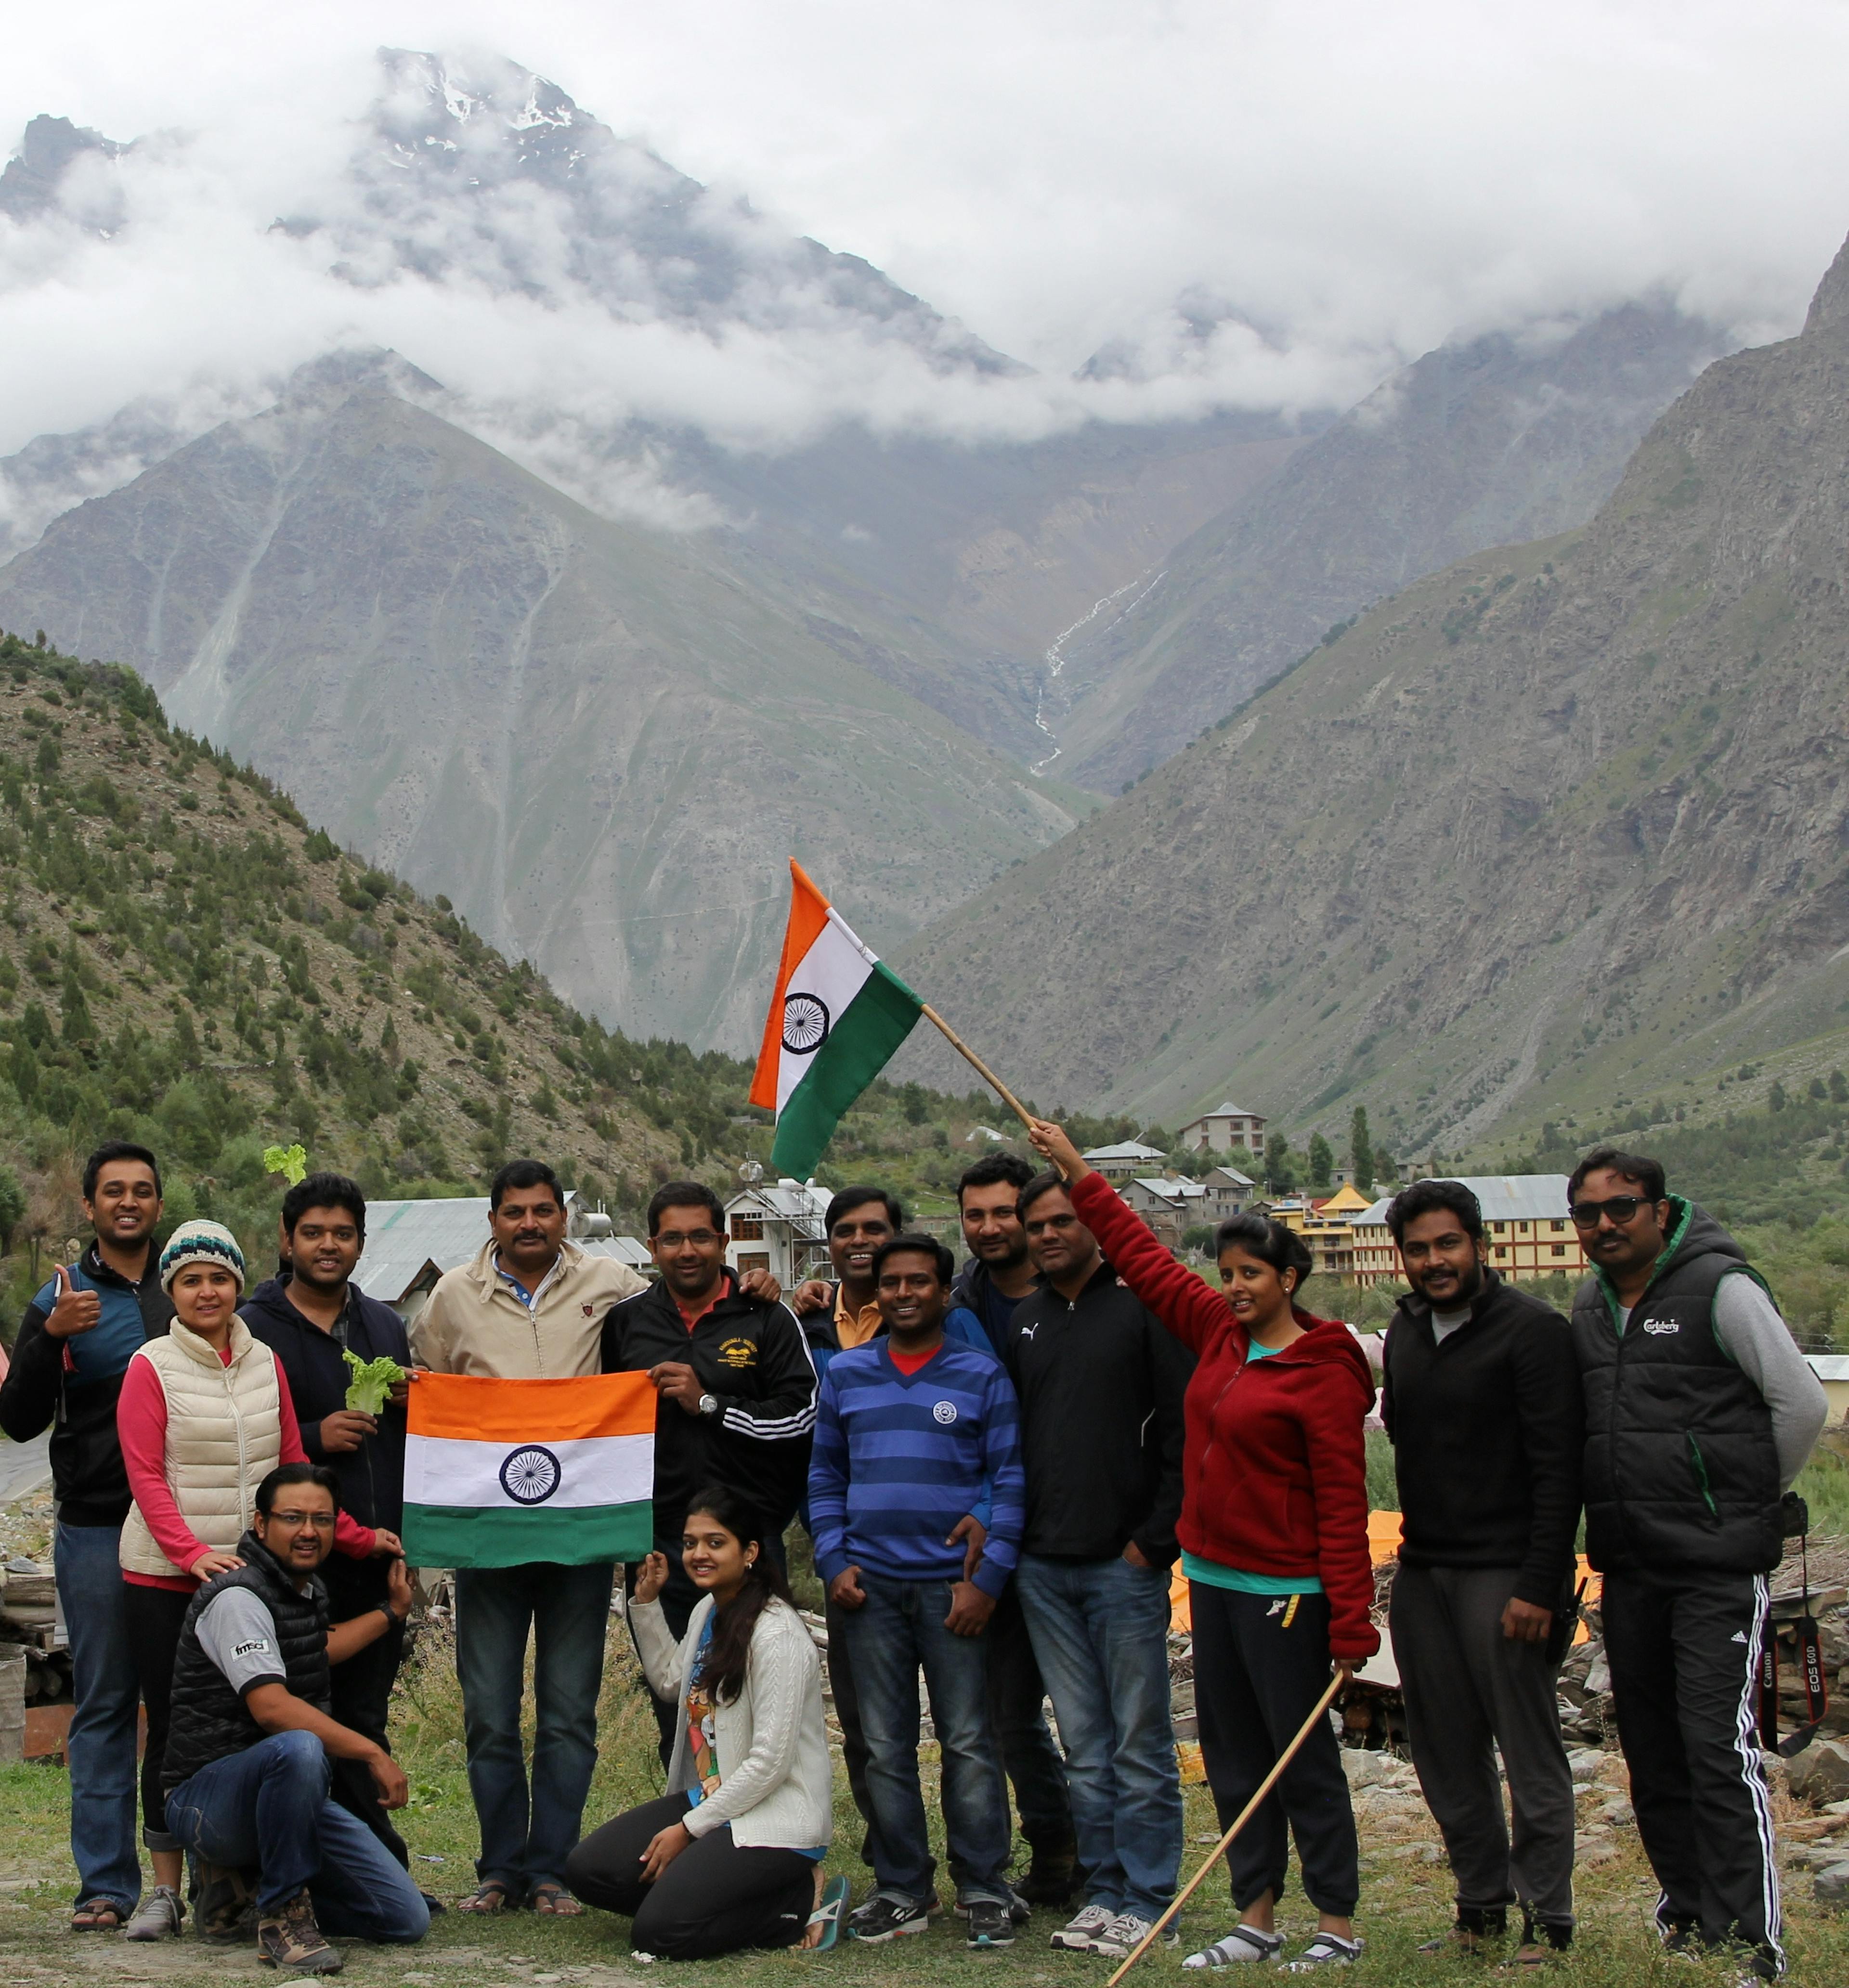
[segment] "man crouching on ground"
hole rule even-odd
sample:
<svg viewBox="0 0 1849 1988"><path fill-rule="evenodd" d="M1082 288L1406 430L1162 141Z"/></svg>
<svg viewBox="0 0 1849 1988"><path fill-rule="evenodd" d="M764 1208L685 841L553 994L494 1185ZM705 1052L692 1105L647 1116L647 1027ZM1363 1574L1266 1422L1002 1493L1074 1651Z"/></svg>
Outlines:
<svg viewBox="0 0 1849 1988"><path fill-rule="evenodd" d="M330 1666L352 1656L405 1619L412 1597L404 1561L393 1561L387 1599L362 1615L330 1628L326 1591L316 1573L333 1547L339 1482L326 1468L299 1462L273 1469L257 1487L254 1523L238 1547L241 1563L212 1578L191 1598L174 1658L171 1728L163 1771L169 1829L201 1861L200 1926L208 1939L234 1937L252 1870L260 1958L296 1976L337 1973L343 1964L323 1932L392 1942L415 1942L428 1930L429 1909L417 1888L371 1830L331 1799L330 1757L363 1761L387 1809L402 1807L407 1793L404 1773L377 1743L330 1718Z"/></svg>

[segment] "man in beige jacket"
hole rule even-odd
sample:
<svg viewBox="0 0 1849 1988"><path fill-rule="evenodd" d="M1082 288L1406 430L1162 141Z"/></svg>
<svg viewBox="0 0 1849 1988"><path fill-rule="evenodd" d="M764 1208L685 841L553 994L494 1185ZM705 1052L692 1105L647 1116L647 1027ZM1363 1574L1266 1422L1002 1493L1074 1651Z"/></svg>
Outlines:
<svg viewBox="0 0 1849 1988"><path fill-rule="evenodd" d="M597 1718L614 1569L609 1563L572 1567L542 1564L496 1569L458 1569L456 1574L458 1667L463 1696L468 1776L482 1834L477 1889L461 1909L493 1912L526 1902L548 1914L580 1910L563 1884L564 1859L579 1838L582 1810L596 1759ZM410 1330L413 1359L431 1371L509 1378L568 1378L599 1373L601 1320L614 1303L646 1287L638 1273L614 1259L589 1254L566 1239L566 1196L553 1170L539 1161L517 1160L501 1168L490 1188L489 1238L476 1256L442 1276ZM535 1639L536 1732L530 1797L520 1733L524 1657L530 1628Z"/></svg>

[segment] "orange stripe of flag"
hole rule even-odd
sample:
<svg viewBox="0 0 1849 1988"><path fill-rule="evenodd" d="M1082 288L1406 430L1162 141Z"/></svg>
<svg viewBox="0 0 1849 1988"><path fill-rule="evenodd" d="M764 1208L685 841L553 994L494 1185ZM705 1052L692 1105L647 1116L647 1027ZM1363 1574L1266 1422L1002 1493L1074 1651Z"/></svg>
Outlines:
<svg viewBox="0 0 1849 1988"><path fill-rule="evenodd" d="M776 982L768 1013L761 1049L749 1099L755 1104L774 1111L777 1105L778 1073L782 1045L783 1002L791 975L827 924L829 903L799 864L792 857L793 898L788 926Z"/></svg>
<svg viewBox="0 0 1849 1988"><path fill-rule="evenodd" d="M656 1426L657 1392L644 1371L567 1379L507 1379L420 1373L410 1388L407 1427L411 1435L505 1443L652 1434Z"/></svg>

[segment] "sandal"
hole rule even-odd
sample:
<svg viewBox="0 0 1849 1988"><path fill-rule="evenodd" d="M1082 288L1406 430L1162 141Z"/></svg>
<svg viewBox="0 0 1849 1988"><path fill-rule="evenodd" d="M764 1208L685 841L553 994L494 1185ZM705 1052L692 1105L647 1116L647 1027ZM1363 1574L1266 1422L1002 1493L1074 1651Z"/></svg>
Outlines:
<svg viewBox="0 0 1849 1988"><path fill-rule="evenodd" d="M503 1913L515 1909L511 1888L505 1881L491 1878L483 1880L473 1892L458 1900L455 1909L459 1912L491 1915Z"/></svg>
<svg viewBox="0 0 1849 1988"><path fill-rule="evenodd" d="M826 1952L837 1946L850 1892L849 1880L843 1875L830 1878L822 1893L817 1908L806 1922L809 1928L821 1928L820 1937L810 1944L798 1943L796 1952Z"/></svg>
<svg viewBox="0 0 1849 1988"><path fill-rule="evenodd" d="M74 1908L69 1925L73 1932L112 1932L120 1929L127 1915L124 1908L116 1901L101 1895L83 1900Z"/></svg>
<svg viewBox="0 0 1849 1988"><path fill-rule="evenodd" d="M1264 1932L1255 1927L1241 1923L1221 1940L1201 1951L1186 1956L1182 1963L1184 1968L1216 1969L1234 1964L1268 1962L1278 1956L1284 1944L1282 1936Z"/></svg>
<svg viewBox="0 0 1849 1988"><path fill-rule="evenodd" d="M1318 1931L1297 1958L1287 1964L1286 1972L1308 1972L1326 1966L1350 1964L1359 1958L1364 1944L1360 1939L1346 1939L1327 1931Z"/></svg>
<svg viewBox="0 0 1849 1988"><path fill-rule="evenodd" d="M582 1915L584 1909L582 1904L560 1884L549 1880L532 1885L528 1902L533 1910L542 1915L566 1917Z"/></svg>

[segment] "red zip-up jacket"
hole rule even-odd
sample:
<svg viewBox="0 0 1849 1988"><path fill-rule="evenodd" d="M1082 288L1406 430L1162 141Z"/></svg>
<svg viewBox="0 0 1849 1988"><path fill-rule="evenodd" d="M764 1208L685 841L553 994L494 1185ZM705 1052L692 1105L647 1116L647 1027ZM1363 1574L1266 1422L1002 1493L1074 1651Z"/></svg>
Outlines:
<svg viewBox="0 0 1849 1988"><path fill-rule="evenodd" d="M1344 1325L1296 1312L1303 1337L1259 1362L1247 1362L1248 1339L1222 1296L1175 1260L1100 1175L1081 1178L1071 1191L1073 1205L1121 1279L1198 1358L1185 1398L1184 1502L1177 1531L1182 1547L1198 1557L1256 1574L1319 1578L1330 1605L1330 1648L1334 1659L1358 1663L1375 1653L1381 1638L1369 1614L1374 1590L1368 1540L1364 1421L1374 1396L1367 1357Z"/></svg>

